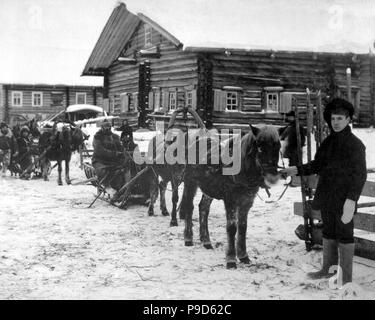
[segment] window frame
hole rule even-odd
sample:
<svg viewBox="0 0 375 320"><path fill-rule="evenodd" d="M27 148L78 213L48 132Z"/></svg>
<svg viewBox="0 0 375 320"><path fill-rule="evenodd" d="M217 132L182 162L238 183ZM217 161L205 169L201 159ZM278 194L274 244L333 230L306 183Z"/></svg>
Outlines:
<svg viewBox="0 0 375 320"><path fill-rule="evenodd" d="M225 99L225 111L228 112L238 112L239 110L239 95L237 91L229 90L224 90L226 96ZM229 94L233 94L235 95L235 99L236 103L235 104L231 103L233 102L233 97L231 98L228 97ZM229 99L232 100L230 105L231 107L231 109L228 108L228 101ZM235 109L233 109L233 106L235 106Z"/></svg>
<svg viewBox="0 0 375 320"><path fill-rule="evenodd" d="M193 107L193 90L187 90L186 93L186 97L185 99L186 103L186 107ZM189 105L189 100L191 101ZM189 95L191 95L190 99L189 96Z"/></svg>
<svg viewBox="0 0 375 320"><path fill-rule="evenodd" d="M280 91L266 91L266 106L265 111L268 113L280 113ZM270 104L268 103L270 102L269 95L272 95L276 97L276 110L272 109L269 108Z"/></svg>
<svg viewBox="0 0 375 320"><path fill-rule="evenodd" d="M11 96L12 103L12 107L22 107L23 105L23 91L12 91ZM20 104L15 104L14 102L15 96L16 94L20 94Z"/></svg>
<svg viewBox="0 0 375 320"><path fill-rule="evenodd" d="M35 107L42 107L43 105L43 92L39 91L33 91L32 94L32 106ZM40 95L40 103L39 105L35 104L35 103L34 99L36 95Z"/></svg>
<svg viewBox="0 0 375 320"><path fill-rule="evenodd" d="M76 92L76 104L81 104L83 103L78 103L78 96L80 95L84 95L85 99L84 97L84 103L82 104L87 104L87 92Z"/></svg>
<svg viewBox="0 0 375 320"><path fill-rule="evenodd" d="M176 109L177 111L177 91L171 91L170 93L169 91L168 107L168 111L169 113L173 113ZM171 108L173 96L174 94L174 107L173 109Z"/></svg>

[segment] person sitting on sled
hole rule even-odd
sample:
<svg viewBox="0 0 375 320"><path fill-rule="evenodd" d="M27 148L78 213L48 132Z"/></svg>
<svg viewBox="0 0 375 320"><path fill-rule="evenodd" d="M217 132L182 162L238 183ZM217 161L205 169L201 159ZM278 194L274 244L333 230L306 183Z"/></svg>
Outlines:
<svg viewBox="0 0 375 320"><path fill-rule="evenodd" d="M31 177L31 173L33 170L33 160L31 150L31 146L32 142L30 139L30 132L29 127L25 126L21 128L20 132L20 136L17 140L18 147L19 153L17 160L21 168L21 172L24 174L21 177L21 179L28 179Z"/></svg>
<svg viewBox="0 0 375 320"><path fill-rule="evenodd" d="M342 273L342 284L352 282L352 270L354 250L353 221L353 216L356 210L356 203L360 196L367 177L365 146L351 131L349 124L354 114L354 106L344 99L336 98L328 103L324 111L324 118L330 129L330 134L323 142L317 151L314 160L301 166L291 166L284 171L289 175L304 175L319 174L319 180L314 199L312 203L312 209L321 211L323 226L323 264L321 270L309 273L308 276L313 279L319 279L329 277L331 266L339 265Z"/></svg>
<svg viewBox="0 0 375 320"><path fill-rule="evenodd" d="M111 123L106 120L102 123L100 130L94 135L93 146L94 150L92 159L92 163L99 181L103 186L112 188L118 191L122 186L125 179L126 182L130 180L129 160L130 161L128 154L124 152L124 149L120 141L120 137L111 131ZM123 179L120 179L120 173Z"/></svg>

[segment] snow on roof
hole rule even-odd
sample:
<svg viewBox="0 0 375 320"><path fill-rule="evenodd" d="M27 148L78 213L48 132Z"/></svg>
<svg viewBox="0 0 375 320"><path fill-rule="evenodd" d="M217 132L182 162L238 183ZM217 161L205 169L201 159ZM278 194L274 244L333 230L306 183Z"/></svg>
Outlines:
<svg viewBox="0 0 375 320"><path fill-rule="evenodd" d="M90 111L99 113L103 113L103 108L98 106L86 104L78 104L74 105L70 105L66 110L67 114L68 113L83 111Z"/></svg>
<svg viewBox="0 0 375 320"><path fill-rule="evenodd" d="M237 0L231 1L204 1L195 0L182 2L178 1L172 3L159 0L157 5L137 6L138 11L145 15L170 33L184 44L184 48L191 47L226 48L293 51L342 52L368 53L375 36L369 32L367 22L371 24L375 17L375 11L363 16L371 7L362 8L354 4L348 4L342 7L345 11L345 20L342 26L331 26L334 14L330 13L331 7L322 0L316 0L321 4L316 6L309 3L303 3L297 0L286 3L282 2L258 0L246 1ZM186 12L186 14L177 14L177 12Z"/></svg>

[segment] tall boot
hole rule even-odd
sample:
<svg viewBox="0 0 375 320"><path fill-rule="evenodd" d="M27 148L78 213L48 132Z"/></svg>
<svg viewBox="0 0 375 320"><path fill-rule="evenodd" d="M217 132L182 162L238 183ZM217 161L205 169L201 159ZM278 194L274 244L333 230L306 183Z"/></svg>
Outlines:
<svg viewBox="0 0 375 320"><path fill-rule="evenodd" d="M345 243L339 243L339 265L341 269L339 275L339 276L342 275L342 285L344 285L349 282L352 282L352 276L353 258L355 246L355 244L353 243L343 244Z"/></svg>
<svg viewBox="0 0 375 320"><path fill-rule="evenodd" d="M310 278L315 280L316 279L328 278L330 275L329 271L330 267L338 264L338 249L337 242L338 241L329 239L323 238L323 264L321 270L320 270L316 272L310 272L306 275Z"/></svg>

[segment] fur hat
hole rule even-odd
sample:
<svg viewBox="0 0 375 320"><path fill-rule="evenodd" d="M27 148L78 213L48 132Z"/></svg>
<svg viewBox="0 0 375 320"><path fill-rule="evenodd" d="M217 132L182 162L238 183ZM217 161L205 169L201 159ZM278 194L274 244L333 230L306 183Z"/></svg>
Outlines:
<svg viewBox="0 0 375 320"><path fill-rule="evenodd" d="M352 119L354 114L354 108L352 104L346 100L339 98L335 98L329 102L326 106L323 113L324 120L326 121L329 126L331 122L331 117L332 111L339 109L340 109L344 110L348 112L350 118Z"/></svg>
<svg viewBox="0 0 375 320"><path fill-rule="evenodd" d="M1 122L0 125L0 129L2 129L4 127L8 128L8 126L5 122Z"/></svg>
<svg viewBox="0 0 375 320"><path fill-rule="evenodd" d="M27 126L23 126L20 130L20 134L21 134L25 131L31 132L30 131L30 130Z"/></svg>
<svg viewBox="0 0 375 320"><path fill-rule="evenodd" d="M112 127L112 125L106 118L103 122L102 120L101 126L102 128L106 126L108 126Z"/></svg>
<svg viewBox="0 0 375 320"><path fill-rule="evenodd" d="M284 115L288 116L286 117L293 117L291 116L295 117L295 112L294 111L290 111Z"/></svg>

